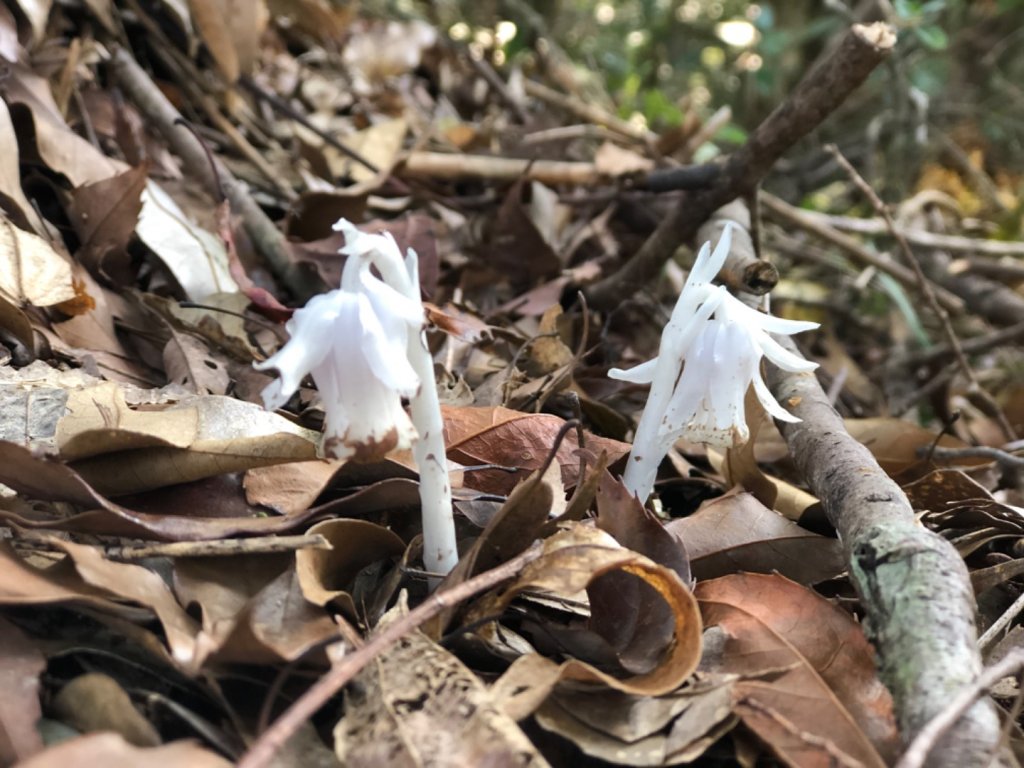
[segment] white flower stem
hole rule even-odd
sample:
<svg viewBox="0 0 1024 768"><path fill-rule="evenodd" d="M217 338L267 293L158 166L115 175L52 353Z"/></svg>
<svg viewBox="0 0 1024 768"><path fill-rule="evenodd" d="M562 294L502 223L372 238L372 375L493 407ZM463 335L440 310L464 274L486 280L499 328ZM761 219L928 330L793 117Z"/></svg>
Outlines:
<svg viewBox="0 0 1024 768"><path fill-rule="evenodd" d="M658 468L664 456L658 437L659 425L668 407L681 366L680 361L671 358L666 349L659 357L651 384L649 395L635 433L632 448L621 480L628 492L637 496L643 504L652 492Z"/></svg>
<svg viewBox="0 0 1024 768"><path fill-rule="evenodd" d="M424 545L423 559L426 570L446 574L452 570L458 561L451 492L444 440L442 417L431 355L421 339L421 333L409 338L408 358L421 383L418 393L410 402L411 420L420 435L412 450L420 476L419 487L421 502Z"/></svg>

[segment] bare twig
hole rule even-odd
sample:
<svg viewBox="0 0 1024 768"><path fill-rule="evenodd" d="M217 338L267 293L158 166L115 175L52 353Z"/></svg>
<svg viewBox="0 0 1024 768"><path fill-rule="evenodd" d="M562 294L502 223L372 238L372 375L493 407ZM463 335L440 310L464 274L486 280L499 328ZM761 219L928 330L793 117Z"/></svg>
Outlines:
<svg viewBox="0 0 1024 768"><path fill-rule="evenodd" d="M1016 324L1000 330L961 341L961 350L968 354L978 354L1024 339L1024 320ZM914 351L907 354L905 358L899 361L900 364L910 366L926 364L951 354L952 350L949 345L941 345L927 349Z"/></svg>
<svg viewBox="0 0 1024 768"><path fill-rule="evenodd" d="M129 561L157 557L179 558L192 557L213 557L290 552L306 549L332 550L330 542L320 534L268 536L219 540L173 542L101 548L105 558L116 560ZM28 544L48 546L53 537L29 534L24 535L23 541Z"/></svg>
<svg viewBox="0 0 1024 768"><path fill-rule="evenodd" d="M934 766L941 757L936 756L929 760L929 754L941 743L949 743L948 735L982 694L1004 678L1015 674L1024 668L1024 651L1018 649L1011 653L978 676L975 681L961 689L942 712L935 717L920 730L894 768L920 768L927 763Z"/></svg>
<svg viewBox="0 0 1024 768"><path fill-rule="evenodd" d="M1024 242L995 240L945 234L897 226L897 231L904 236L909 243L915 246L944 250L953 253L963 253L993 256L1011 256L1024 257ZM878 218L864 218L834 215L811 211L802 211L807 217L826 224L838 230L871 236L890 236L890 230L884 221Z"/></svg>
<svg viewBox="0 0 1024 768"><path fill-rule="evenodd" d="M999 635L1024 609L1024 593L1022 593L1011 605L982 635L977 642L980 650L985 651Z"/></svg>
<svg viewBox="0 0 1024 768"><path fill-rule="evenodd" d="M746 143L726 161L719 176L709 189L686 197L663 220L637 253L618 271L585 290L592 305L602 310L616 306L655 277L680 243L690 240L707 217L724 204L753 190L782 154L816 127L843 102L846 98L892 50L896 40L894 32L886 24L854 25L831 57L807 75L790 95L754 132Z"/></svg>
<svg viewBox="0 0 1024 768"><path fill-rule="evenodd" d="M836 229L809 212L801 210L766 192L762 192L759 199L764 209L772 218L780 223L798 227L811 234L841 249L861 265L871 266L889 275L908 288L918 286L914 272L907 267L884 256L869 250L854 238ZM959 314L964 311L964 301L943 288L937 288L936 294L941 306L948 311Z"/></svg>
<svg viewBox="0 0 1024 768"><path fill-rule="evenodd" d="M380 634L374 636L363 646L344 657L298 699L259 738L237 764L238 768L262 768L270 763L280 748L309 718L369 663L405 636L442 611L517 575L525 566L540 557L541 545L536 544L515 558L448 589L439 590L410 612L385 628Z"/></svg>
<svg viewBox="0 0 1024 768"><path fill-rule="evenodd" d="M949 316L941 305L931 282L927 277L904 236L899 232L887 207L867 181L852 166L835 145L827 145L826 150L833 156L855 185L868 199L878 214L882 217L899 247L904 257L913 270L919 288L930 308L940 323L958 366L969 383L969 391L978 395L984 402L1009 440L1016 440L1016 434L1008 419L994 399L980 383L964 353L959 340L949 320Z"/></svg>
<svg viewBox="0 0 1024 768"><path fill-rule="evenodd" d="M566 111L594 124L603 126L625 137L651 145L657 141L657 135L652 132L621 119L596 106L558 92L540 83L526 79L524 86L527 94Z"/></svg>
<svg viewBox="0 0 1024 768"><path fill-rule="evenodd" d="M998 463L1003 469L1014 470L1024 469L1024 456L1018 456L1003 450L988 446L969 446L957 448L936 446L927 451L928 456L945 461L963 458L983 458L990 459Z"/></svg>

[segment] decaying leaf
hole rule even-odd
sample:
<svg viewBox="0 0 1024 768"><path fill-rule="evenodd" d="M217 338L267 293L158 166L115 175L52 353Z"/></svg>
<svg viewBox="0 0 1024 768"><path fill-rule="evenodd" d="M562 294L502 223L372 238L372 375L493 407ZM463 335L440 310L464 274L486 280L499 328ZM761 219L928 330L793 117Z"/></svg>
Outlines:
<svg viewBox="0 0 1024 768"><path fill-rule="evenodd" d="M62 457L73 462L75 470L102 493L116 495L162 487L253 467L314 458L317 435L257 406L228 397L206 396L187 398L161 412L137 412L128 408L118 388L110 384L74 393L67 403L68 413L58 425L57 441Z"/></svg>
<svg viewBox="0 0 1024 768"><path fill-rule="evenodd" d="M695 591L706 626L719 628L726 636L718 665L719 671L742 676L733 688L736 714L785 761L801 765L830 764L884 767L898 753L899 745L889 693L877 678L873 651L856 622L846 612L794 582L777 575L736 574L698 584Z"/></svg>
<svg viewBox="0 0 1024 768"><path fill-rule="evenodd" d="M479 471L467 475L466 483L472 488L506 494L524 474L541 466L564 422L560 417L548 414L530 414L499 407L442 407L445 424L445 440L450 458L465 465L493 464L519 469L514 473L491 470ZM578 479L580 460L578 443L574 432L569 432L556 454L556 460L561 467L563 480L567 486L574 486ZM629 444L585 433L584 455L591 456L590 464L604 450L612 463L629 452Z"/></svg>
<svg viewBox="0 0 1024 768"><path fill-rule="evenodd" d="M838 575L846 569L841 543L803 528L764 506L749 493L732 493L705 503L693 515L668 522L667 528L685 543L695 577L700 580L709 579L740 571L763 573L777 572L801 584L814 584Z"/></svg>
<svg viewBox="0 0 1024 768"><path fill-rule="evenodd" d="M0 292L11 304L19 305L51 306L75 298L75 292L72 282L72 267L70 261L56 251L41 237L16 227L10 220L0 216Z"/></svg>
<svg viewBox="0 0 1024 768"><path fill-rule="evenodd" d="M657 626L635 633L632 640L646 647L655 664L643 674L613 676L578 658L573 658L560 664L538 655L527 655L518 659L502 677L499 684L503 705L518 718L526 715L542 702L559 681L600 684L625 693L652 695L668 693L678 688L696 667L701 649L701 624L692 595L674 571L620 546L607 534L590 526L578 523L546 540L544 554L524 570L518 580L504 590L486 596L475 603L465 619L468 624L478 617L495 615L519 593L528 590L555 597L561 596L579 599L583 590L606 573L620 572L642 580L645 589L653 590L670 606L674 624L665 635L663 627ZM624 610L623 605L590 605L590 612ZM652 640L651 634L662 641L658 648Z"/></svg>
<svg viewBox="0 0 1024 768"><path fill-rule="evenodd" d="M420 632L412 632L378 657L361 673L347 694L345 716L334 729L335 751L344 765L356 768L386 765L434 767L461 765L509 765L539 768L549 765L517 725L496 703L487 687L454 656ZM378 627L385 626L402 613L399 606L384 617Z"/></svg>

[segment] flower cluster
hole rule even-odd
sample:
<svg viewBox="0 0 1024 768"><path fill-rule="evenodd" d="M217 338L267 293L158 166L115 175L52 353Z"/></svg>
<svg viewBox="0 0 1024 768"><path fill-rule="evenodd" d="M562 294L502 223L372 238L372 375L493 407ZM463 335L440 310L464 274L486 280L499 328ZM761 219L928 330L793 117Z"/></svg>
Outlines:
<svg viewBox="0 0 1024 768"><path fill-rule="evenodd" d="M347 255L339 289L311 299L286 325L291 338L277 353L255 367L278 369L280 376L261 392L267 409L282 407L309 373L319 389L325 412L325 429L322 449L325 456L370 461L380 459L391 450L412 448L420 476L419 486L423 516L424 564L431 572L448 573L458 560L441 414L431 356L421 337L426 316L420 299L417 257L410 248L404 260L391 234L371 235L363 233L343 219L334 226L345 234L346 244L340 252ZM410 400L411 420L402 405L402 397Z"/></svg>
<svg viewBox="0 0 1024 768"><path fill-rule="evenodd" d="M785 320L751 309L721 287L710 283L724 264L731 245L731 225L726 228L712 253L709 242L702 247L662 336L658 357L629 370L611 369L610 377L639 384L651 383L650 394L635 435L633 449L622 482L643 500L651 493L659 462L678 438L721 447L739 446L750 437L744 414L744 398L750 385L768 414L782 421L799 421L773 398L760 373L762 356L786 371L811 371L816 365L785 349L769 335L773 333L788 335L818 327L817 323Z"/></svg>
<svg viewBox="0 0 1024 768"><path fill-rule="evenodd" d="M335 458L354 458L367 461L381 458L391 450L410 448L417 434L401 404L401 398L413 398L421 384L406 355L410 337L417 338L425 320L422 305L372 274L371 265L383 273L400 272L404 284L414 279L391 236L365 235L344 221L348 243L341 251L349 256L342 273L341 288L312 298L286 325L291 339L275 354L255 367L260 370L277 369L281 375L261 392L267 409L282 408L307 374L312 374L325 409L324 455Z"/></svg>

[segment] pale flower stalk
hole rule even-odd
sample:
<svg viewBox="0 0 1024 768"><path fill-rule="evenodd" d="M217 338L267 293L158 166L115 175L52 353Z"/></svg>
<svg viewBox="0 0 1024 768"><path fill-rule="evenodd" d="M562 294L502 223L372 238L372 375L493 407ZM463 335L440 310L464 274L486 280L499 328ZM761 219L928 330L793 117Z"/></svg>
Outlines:
<svg viewBox="0 0 1024 768"><path fill-rule="evenodd" d="M425 313L420 299L417 255L410 249L404 259L391 235L365 235L344 219L334 226L345 234L346 244L340 251L348 256L342 275L340 289L315 297L286 324L291 339L275 354L255 368L279 370L280 377L265 388L262 394L266 408L282 408L308 373L312 375L324 404L325 422L322 451L325 456L370 461L380 459L393 450L412 449L419 471L424 543L424 565L429 572L448 573L458 560L442 422L432 359L423 339ZM411 421L401 404L402 398L410 399Z"/></svg>
<svg viewBox="0 0 1024 768"><path fill-rule="evenodd" d="M765 357L785 371L811 371L818 366L788 351L771 338L771 333L788 335L818 327L818 323L786 320L753 310L722 288L711 283L723 265L731 245L731 225L726 227L713 252L708 242L702 247L661 337L658 357L628 370L611 369L609 377L652 386L635 434L633 446L622 480L628 490L645 501L652 491L658 467L672 445L681 438L719 447L741 446L750 437L744 414L744 398L750 385L767 412L780 421L800 421L775 400L760 374L761 357Z"/></svg>

